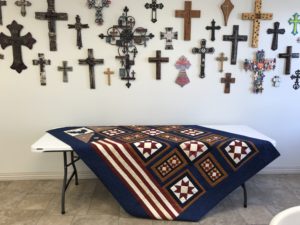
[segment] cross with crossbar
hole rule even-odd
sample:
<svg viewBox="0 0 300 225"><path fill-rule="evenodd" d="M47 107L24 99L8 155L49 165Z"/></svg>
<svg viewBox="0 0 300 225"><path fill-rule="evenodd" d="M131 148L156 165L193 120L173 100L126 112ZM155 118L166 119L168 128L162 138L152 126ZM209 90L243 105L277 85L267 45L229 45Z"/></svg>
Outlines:
<svg viewBox="0 0 300 225"><path fill-rule="evenodd" d="M273 37L271 49L273 50L277 50L278 46L278 38L279 34L283 34L285 33L285 29L279 29L280 24L279 22L275 22L274 25L274 29L269 29L267 30L267 34L273 34Z"/></svg>
<svg viewBox="0 0 300 225"><path fill-rule="evenodd" d="M292 75L291 78L293 81L295 78L295 85L294 83L293 87L295 90L299 89L300 85L299 84L300 74L300 70L298 70L294 73L297 75Z"/></svg>
<svg viewBox="0 0 300 225"><path fill-rule="evenodd" d="M0 25L4 24L3 23L2 16L2 6L6 6L7 4L7 2L5 1L0 0Z"/></svg>
<svg viewBox="0 0 300 225"><path fill-rule="evenodd" d="M19 0L15 2L15 5L21 7L21 14L24 18L26 15L26 7L28 7L32 5L31 2L30 2L26 0Z"/></svg>
<svg viewBox="0 0 300 225"><path fill-rule="evenodd" d="M291 59L294 58L299 58L299 53L293 53L292 50L292 46L288 46L287 48L287 52L285 53L281 53L279 54L279 58L283 58L287 60L286 61L285 74L290 74L291 66Z"/></svg>
<svg viewBox="0 0 300 225"><path fill-rule="evenodd" d="M104 70L104 74L107 75L108 81L108 85L111 86L111 75L115 74L114 73L114 71L111 71L110 68L106 68L108 69L105 71Z"/></svg>
<svg viewBox="0 0 300 225"><path fill-rule="evenodd" d="M221 66L219 72L221 72L222 74L224 66L224 61L228 61L228 57L225 57L225 54L222 52L220 55L220 57L217 57L216 60L219 61Z"/></svg>
<svg viewBox="0 0 300 225"><path fill-rule="evenodd" d="M152 0L152 3L146 3L145 6L146 9L150 9L152 10L151 17L151 21L154 23L158 22L157 21L157 9L163 9L164 5L161 3L157 3L157 0Z"/></svg>
<svg viewBox="0 0 300 225"><path fill-rule="evenodd" d="M46 72L45 67L46 65L50 65L51 63L51 61L46 59L45 58L44 54L40 53L38 54L38 58L37 60L33 60L33 65L39 65L40 67L40 82L42 86L46 86Z"/></svg>
<svg viewBox="0 0 300 225"><path fill-rule="evenodd" d="M77 32L77 45L80 50L82 47L82 38L81 31L82 29L86 29L90 27L89 26L88 24L83 24L81 23L81 19L79 15L77 15L75 19L76 21L76 23L74 24L68 24L68 28L71 29L75 29Z"/></svg>
<svg viewBox="0 0 300 225"><path fill-rule="evenodd" d="M231 93L230 92L230 88L231 84L235 83L235 78L230 77L232 76L231 73L226 73L225 78L221 78L221 83L224 83L225 85L224 93L227 94Z"/></svg>
<svg viewBox="0 0 300 225"><path fill-rule="evenodd" d="M156 57L150 57L148 58L148 62L153 63L157 64L156 65L156 80L161 80L161 63L167 63L169 62L169 58L167 57L161 57L161 51L157 50L156 53Z"/></svg>
<svg viewBox="0 0 300 225"><path fill-rule="evenodd" d="M292 33L293 35L297 35L298 33L298 26L300 23L300 17L299 19L300 15L297 13L296 12L293 16L293 18L290 18L288 22L289 22L290 25L293 24L293 28Z"/></svg>
<svg viewBox="0 0 300 225"><path fill-rule="evenodd" d="M215 41L215 31L217 30L221 30L221 26L216 26L216 23L214 19L211 21L211 26L206 26L206 30L211 30L211 41Z"/></svg>
<svg viewBox="0 0 300 225"><path fill-rule="evenodd" d="M61 66L59 66L57 67L58 71L62 71L63 73L63 82L68 82L68 72L72 72L73 71L73 67L68 67L67 63L68 65L68 62L67 61L63 61L63 65Z"/></svg>

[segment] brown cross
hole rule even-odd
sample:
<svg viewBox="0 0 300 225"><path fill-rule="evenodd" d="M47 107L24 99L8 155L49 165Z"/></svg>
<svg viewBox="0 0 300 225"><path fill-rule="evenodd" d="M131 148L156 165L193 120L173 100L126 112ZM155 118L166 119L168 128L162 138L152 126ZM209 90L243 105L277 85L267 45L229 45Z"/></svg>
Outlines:
<svg viewBox="0 0 300 225"><path fill-rule="evenodd" d="M152 57L148 58L148 61L151 63L156 63L156 80L161 80L161 63L167 63L169 62L169 58L167 57L161 57L161 51L157 50L156 53L156 57Z"/></svg>
<svg viewBox="0 0 300 225"><path fill-rule="evenodd" d="M0 25L4 24L3 23L2 18L2 6L6 6L7 4L7 2L5 1L0 0Z"/></svg>
<svg viewBox="0 0 300 225"><path fill-rule="evenodd" d="M109 69L111 68L107 68L106 72L105 70L104 72L105 76L106 74L108 78L108 85L111 86L111 75L112 75L115 73Z"/></svg>
<svg viewBox="0 0 300 225"><path fill-rule="evenodd" d="M224 56L226 55L222 52L220 55L220 57L218 57L215 59L221 63L221 67L219 71L220 72L222 73L223 72L224 62L224 61L228 61L228 58Z"/></svg>
<svg viewBox="0 0 300 225"><path fill-rule="evenodd" d="M231 84L235 83L235 78L231 78L231 73L226 73L226 74L225 78L221 78L221 83L224 83L225 85L224 93L226 94L230 93L230 88Z"/></svg>
<svg viewBox="0 0 300 225"><path fill-rule="evenodd" d="M63 82L68 82L68 72L72 72L73 71L73 67L68 67L67 63L68 65L68 62L67 61L63 61L63 65L62 66L58 66L58 71L62 71L63 73Z"/></svg>
<svg viewBox="0 0 300 225"><path fill-rule="evenodd" d="M290 74L291 64L291 59L294 58L299 58L299 53L292 53L292 46L288 46L287 48L287 52L285 53L281 53L279 54L279 58L285 58L286 60L285 74Z"/></svg>
<svg viewBox="0 0 300 225"><path fill-rule="evenodd" d="M192 2L190 1L185 1L185 9L183 10L176 10L175 13L175 17L178 18L184 18L184 40L190 40L191 38L191 19L194 18L200 18L201 12L200 10L192 10Z"/></svg>

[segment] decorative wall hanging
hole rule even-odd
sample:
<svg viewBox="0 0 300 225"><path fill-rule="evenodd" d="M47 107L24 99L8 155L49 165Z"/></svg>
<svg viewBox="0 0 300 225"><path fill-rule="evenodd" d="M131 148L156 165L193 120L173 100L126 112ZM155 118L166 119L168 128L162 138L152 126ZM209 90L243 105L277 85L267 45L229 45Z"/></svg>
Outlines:
<svg viewBox="0 0 300 225"><path fill-rule="evenodd" d="M238 46L238 42L240 41L244 41L245 43L248 39L248 36L246 35L239 35L239 27L238 25L234 25L233 28L233 33L230 37L230 35L223 35L223 41L228 41L232 42L231 55L231 64L234 65L236 64L237 60Z"/></svg>
<svg viewBox="0 0 300 225"><path fill-rule="evenodd" d="M257 51L255 60L248 60L246 59L244 64L244 68L247 72L249 70L254 72L255 73L254 77L253 86L253 92L256 93L262 93L263 89L263 80L265 76L264 72L272 70L274 70L276 66L276 59L266 59L264 50L260 50L262 51Z"/></svg>
<svg viewBox="0 0 300 225"><path fill-rule="evenodd" d="M40 67L40 82L42 86L45 86L47 82L46 81L46 72L45 67L46 65L50 65L51 63L51 61L46 59L45 58L44 54L40 53L38 54L38 58L37 60L33 60L33 65L39 65Z"/></svg>
<svg viewBox="0 0 300 225"><path fill-rule="evenodd" d="M0 54L0 59L3 60L4 59L4 55Z"/></svg>
<svg viewBox="0 0 300 225"><path fill-rule="evenodd" d="M177 40L178 38L178 32L173 32L173 28L171 27L167 27L165 28L166 32L165 33L161 32L160 33L160 40L165 39L166 41L165 49L168 50L173 50L172 40L175 39Z"/></svg>
<svg viewBox="0 0 300 225"><path fill-rule="evenodd" d="M297 13L296 12L293 16L293 18L290 18L288 22L289 22L290 25L293 24L293 28L292 33L293 35L297 35L298 33L298 26L300 23L300 17L299 19L300 15Z"/></svg>
<svg viewBox="0 0 300 225"><path fill-rule="evenodd" d="M262 4L262 0L255 0L255 9L254 13L242 13L242 19L245 20L252 20L253 22L253 28L252 41L252 45L250 45L254 48L256 48L258 47L260 28L260 20L272 20L273 18L273 14L271 13L263 13L261 12Z"/></svg>
<svg viewBox="0 0 300 225"><path fill-rule="evenodd" d="M35 18L39 20L47 20L48 22L48 27L49 31L48 36L49 34L50 47L50 51L57 51L56 32L56 22L57 20L64 21L68 20L68 14L66 13L56 13L55 10L55 0L47 0L48 8L47 7L47 12L36 12L35 14Z"/></svg>
<svg viewBox="0 0 300 225"><path fill-rule="evenodd" d="M81 31L82 29L86 29L90 27L89 26L88 24L81 24L81 19L79 15L77 15L75 19L76 21L76 23L74 24L68 24L68 28L71 29L75 29L77 32L77 45L79 49L81 49L83 45L82 44L82 38Z"/></svg>
<svg viewBox="0 0 300 225"><path fill-rule="evenodd" d="M274 88L275 87L280 87L281 80L279 76L274 76L272 80Z"/></svg>
<svg viewBox="0 0 300 225"><path fill-rule="evenodd" d="M216 60L220 62L220 68L219 72L223 73L221 72L223 72L224 64L225 61L228 61L228 57L225 57L225 54L222 52L220 55L220 57L217 57Z"/></svg>
<svg viewBox="0 0 300 225"><path fill-rule="evenodd" d="M295 90L299 89L300 85L299 83L300 75L300 70L297 70L295 73L295 75L292 75L291 78L293 81L295 78L295 82L293 86L293 87Z"/></svg>
<svg viewBox="0 0 300 225"><path fill-rule="evenodd" d="M0 0L0 25L3 25L2 12L2 6L6 6L7 4L7 2L5 1Z"/></svg>
<svg viewBox="0 0 300 225"><path fill-rule="evenodd" d="M297 38L297 43L300 44L300 37Z"/></svg>
<svg viewBox="0 0 300 225"><path fill-rule="evenodd" d="M91 89L95 89L96 88L95 81L95 73L94 68L96 65L100 65L104 64L104 60L102 59L95 59L93 53L93 49L88 49L88 57L85 59L79 59L79 65L88 65L89 67L90 86Z"/></svg>
<svg viewBox="0 0 300 225"><path fill-rule="evenodd" d="M157 3L157 1L156 0L152 0L152 3L146 3L145 6L146 9L151 9L152 13L151 14L151 21L154 23L158 22L157 21L157 9L163 9L164 5L161 3Z"/></svg>
<svg viewBox="0 0 300 225"><path fill-rule="evenodd" d="M221 78L221 83L224 83L225 85L224 92L225 94L229 94L230 92L230 90L231 84L235 83L236 79L231 77L233 75L230 73L226 73L225 78Z"/></svg>
<svg viewBox="0 0 300 225"><path fill-rule="evenodd" d="M215 25L216 23L214 19L211 21L211 26L206 26L206 30L211 30L211 41L215 41L215 31L217 30L221 30L221 26L217 26Z"/></svg>
<svg viewBox="0 0 300 225"><path fill-rule="evenodd" d="M190 83L190 81L187 75L186 70L188 70L190 68L191 64L185 56L181 56L176 62L175 67L179 70L179 74L175 82L182 87L183 87L189 83Z"/></svg>
<svg viewBox="0 0 300 225"><path fill-rule="evenodd" d="M19 0L15 2L15 5L21 7L21 14L24 18L26 15L26 7L28 7L32 5L31 2L30 2L26 0Z"/></svg>
<svg viewBox="0 0 300 225"><path fill-rule="evenodd" d="M190 1L185 1L185 9L183 10L176 10L175 13L175 17L178 18L184 18L184 40L190 40L191 38L191 19L194 18L200 18L201 12L200 10L192 10L192 2Z"/></svg>
<svg viewBox="0 0 300 225"><path fill-rule="evenodd" d="M227 26L229 17L234 7L234 6L230 0L225 0L223 4L221 5L221 9L223 13L224 18L225 26Z"/></svg>
<svg viewBox="0 0 300 225"><path fill-rule="evenodd" d="M21 31L23 28L23 26L19 24L15 21L14 21L9 25L7 27L9 31L10 31L11 35L10 37L1 32L0 35L0 44L2 48L3 49L4 49L9 46L12 46L13 54L13 63L10 68L17 71L19 73L20 73L24 70L28 68L27 67L24 63L22 57L22 46L27 46L30 50L36 42L36 40L32 37L31 33L27 33L26 35L22 36L20 36Z"/></svg>
<svg viewBox="0 0 300 225"><path fill-rule="evenodd" d="M107 77L109 87L110 85L111 87L111 75L112 75L115 73L109 69L111 68L107 68L106 72L105 70L104 73Z"/></svg>
<svg viewBox="0 0 300 225"><path fill-rule="evenodd" d="M63 61L63 65L61 66L59 66L57 67L58 71L64 72L63 73L63 82L67 83L68 81L68 72L72 72L73 71L73 67L68 67L68 63L67 61Z"/></svg>
<svg viewBox="0 0 300 225"><path fill-rule="evenodd" d="M275 51L276 49L277 51L278 45L278 36L279 34L283 34L285 33L285 29L279 29L280 24L279 22L275 22L274 25L274 29L269 29L267 30L267 34L273 34L273 37L271 49Z"/></svg>
<svg viewBox="0 0 300 225"><path fill-rule="evenodd" d="M147 42L155 36L151 33L147 34L148 30L144 28L140 27L134 29L135 24L135 20L133 16L128 16L128 12L129 10L127 6L123 9L123 14L119 17L118 21L118 25L115 25L107 30L107 35L101 34L98 36L102 39L105 38L107 43L114 45L118 47L118 56L115 58L121 60L122 67L119 72L121 79L127 81L126 85L129 89L132 84L129 82L136 80L134 71L131 72L131 68L135 63L135 58L138 52L136 45L143 45L146 47Z"/></svg>
<svg viewBox="0 0 300 225"><path fill-rule="evenodd" d="M97 25L102 25L104 21L103 17L103 13L102 12L104 8L108 8L111 3L111 0L87 0L87 4L89 9L95 8L94 9L96 10L95 17L95 23L99 24Z"/></svg>
<svg viewBox="0 0 300 225"><path fill-rule="evenodd" d="M281 53L279 54L279 58L282 58L286 59L285 74L288 75L290 74L291 66L291 59L294 58L299 58L299 53L292 53L292 46L288 46L287 48L287 52L285 53Z"/></svg>
<svg viewBox="0 0 300 225"><path fill-rule="evenodd" d="M167 57L161 57L161 52L162 51L158 50L156 52L156 57L149 57L148 60L149 63L155 63L156 65L156 80L161 80L161 63L167 63L169 62L169 58Z"/></svg>

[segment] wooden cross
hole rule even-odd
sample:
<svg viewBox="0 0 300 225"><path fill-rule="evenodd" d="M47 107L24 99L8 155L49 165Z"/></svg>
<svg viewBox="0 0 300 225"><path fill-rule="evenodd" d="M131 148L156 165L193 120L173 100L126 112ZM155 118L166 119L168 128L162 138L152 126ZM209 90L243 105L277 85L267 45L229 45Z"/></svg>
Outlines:
<svg viewBox="0 0 300 225"><path fill-rule="evenodd" d="M63 61L63 65L61 66L59 66L57 67L58 71L62 71L63 73L63 82L68 82L68 72L72 72L73 71L73 67L69 67L67 66L68 62L67 61Z"/></svg>
<svg viewBox="0 0 300 225"><path fill-rule="evenodd" d="M36 40L32 37L31 33L27 33L26 35L22 36L20 36L21 31L23 28L23 26L19 24L15 21L14 21L9 25L7 27L12 35L10 37L2 33L0 33L0 44L2 48L3 49L4 49L9 46L12 46L13 54L13 63L10 68L17 71L19 73L20 73L25 69L27 69L27 67L24 63L22 57L22 46L27 46L30 50L36 42Z"/></svg>
<svg viewBox="0 0 300 225"><path fill-rule="evenodd" d="M66 13L56 13L55 10L55 0L47 0L48 6L47 12L36 12L35 14L35 18L39 20L47 20L48 22L49 35L50 43L50 51L55 51L57 50L56 35L56 21L59 20L63 21L64 20L68 20L68 14Z"/></svg>
<svg viewBox="0 0 300 225"><path fill-rule="evenodd" d="M300 24L300 17L299 19L300 15L297 13L296 12L293 16L293 18L290 18L288 22L289 22L290 25L293 24L293 29L292 33L293 35L297 35L298 33L298 24Z"/></svg>
<svg viewBox="0 0 300 225"><path fill-rule="evenodd" d="M47 82L46 81L46 72L45 67L46 65L50 65L51 63L51 61L50 60L46 60L44 54L40 53L39 52L38 57L40 59L34 60L33 61L33 65L39 65L40 67L40 82L42 86L45 86Z"/></svg>
<svg viewBox="0 0 300 225"><path fill-rule="evenodd" d="M161 63L167 63L169 62L169 58L167 57L161 57L161 52L162 51L158 50L156 52L156 57L152 57L148 58L148 62L152 63L156 63L156 80L161 80Z"/></svg>
<svg viewBox="0 0 300 225"><path fill-rule="evenodd" d="M160 33L160 40L165 39L166 41L165 49L168 50L173 50L172 40L175 39L177 40L178 38L178 32L173 32L173 28L171 27L167 27L165 28L166 32L165 33L161 32Z"/></svg>
<svg viewBox="0 0 300 225"><path fill-rule="evenodd" d="M107 74L108 81L108 85L111 86L111 75L112 75L115 73L109 69L111 68L107 68L106 72L105 70L104 73L106 76Z"/></svg>
<svg viewBox="0 0 300 225"><path fill-rule="evenodd" d="M151 16L151 20L153 23L157 22L157 9L161 9L165 6L161 3L158 4L156 0L152 0L152 3L147 3L145 4L145 8L148 9L150 8L152 11Z"/></svg>
<svg viewBox="0 0 300 225"><path fill-rule="evenodd" d="M275 22L274 25L274 29L269 29L267 30L267 34L273 34L273 37L271 49L273 50L277 50L278 46L278 36L279 34L283 34L285 33L285 29L279 29L280 24L279 22Z"/></svg>
<svg viewBox="0 0 300 225"><path fill-rule="evenodd" d="M222 52L220 55L220 57L217 57L216 60L220 62L221 66L220 70L218 71L222 73L223 72L224 62L224 61L228 61L228 58L224 56L226 55Z"/></svg>
<svg viewBox="0 0 300 225"><path fill-rule="evenodd" d="M287 52L285 53L281 53L279 54L279 58L285 58L286 60L285 74L290 74L291 64L291 59L294 58L299 58L299 53L292 53L292 46L288 46L287 48Z"/></svg>
<svg viewBox="0 0 300 225"><path fill-rule="evenodd" d="M110 32L108 33L111 35L111 39L113 40L117 39L114 37L117 37L117 35L119 35L118 29L114 27L112 27Z"/></svg>
<svg viewBox="0 0 300 225"><path fill-rule="evenodd" d="M230 35L223 35L223 41L230 41L232 42L231 55L231 64L234 65L236 64L237 60L238 46L238 42L240 41L244 41L244 42L248 40L248 36L244 35L239 35L239 27L238 25L234 25L233 28L233 33L230 37Z"/></svg>
<svg viewBox="0 0 300 225"><path fill-rule="evenodd" d="M272 20L273 18L273 14L271 13L263 13L261 12L262 4L262 0L255 0L255 12L253 13L242 13L242 19L245 20L253 20L253 28L252 43L252 47L257 49L259 40L260 24L260 20Z"/></svg>
<svg viewBox="0 0 300 225"><path fill-rule="evenodd" d="M192 2L190 1L185 1L185 9L183 10L176 10L175 13L175 17L180 18L184 18L184 40L190 40L191 38L191 19L194 18L200 18L201 12L200 10L192 10Z"/></svg>
<svg viewBox="0 0 300 225"><path fill-rule="evenodd" d="M31 2L30 2L26 0L19 0L15 2L15 5L21 7L21 14L24 18L26 15L26 7L28 7L32 5Z"/></svg>
<svg viewBox="0 0 300 225"><path fill-rule="evenodd" d="M77 32L77 45L80 50L82 47L82 38L81 31L82 29L86 29L90 27L89 26L88 24L81 24L81 19L79 15L77 15L75 19L76 21L76 23L72 25L73 24L68 24L68 28L71 29L75 29Z"/></svg>
<svg viewBox="0 0 300 225"><path fill-rule="evenodd" d="M206 40L204 39L202 39L200 43L201 43L201 47L199 48L193 48L192 51L194 54L200 54L201 56L201 63L200 74L200 78L205 78L205 55L207 54L211 54L215 52L214 48L206 48Z"/></svg>
<svg viewBox="0 0 300 225"><path fill-rule="evenodd" d="M224 83L225 85L224 93L227 94L231 93L230 92L230 88L231 84L235 83L235 78L231 78L231 73L226 73L226 74L225 78L221 78L221 83Z"/></svg>
<svg viewBox="0 0 300 225"><path fill-rule="evenodd" d="M95 59L93 53L93 49L88 49L88 58L84 59L79 59L79 65L88 65L89 67L90 84L90 88L93 89L95 89L96 85L95 84L95 75L94 68L97 64L98 65L104 64L104 60L102 59Z"/></svg>
<svg viewBox="0 0 300 225"><path fill-rule="evenodd" d="M4 60L2 59L4 59L4 55L0 54L0 59Z"/></svg>
<svg viewBox="0 0 300 225"><path fill-rule="evenodd" d="M0 25L4 24L3 23L2 16L2 6L6 6L7 4L7 2L5 1L0 0Z"/></svg>
<svg viewBox="0 0 300 225"><path fill-rule="evenodd" d="M294 73L297 75L292 75L291 78L293 81L295 78L295 85L294 83L293 87L295 90L299 89L300 85L299 83L300 77L300 70L298 70Z"/></svg>
<svg viewBox="0 0 300 225"><path fill-rule="evenodd" d="M211 41L215 41L215 31L217 30L221 30L221 27L219 26L214 25L216 24L215 20L213 19L211 22L211 26L206 26L206 30L211 30Z"/></svg>
<svg viewBox="0 0 300 225"><path fill-rule="evenodd" d="M234 6L230 0L225 0L223 4L221 5L221 9L223 13L225 24L225 26L227 26L228 20L231 13L234 7Z"/></svg>

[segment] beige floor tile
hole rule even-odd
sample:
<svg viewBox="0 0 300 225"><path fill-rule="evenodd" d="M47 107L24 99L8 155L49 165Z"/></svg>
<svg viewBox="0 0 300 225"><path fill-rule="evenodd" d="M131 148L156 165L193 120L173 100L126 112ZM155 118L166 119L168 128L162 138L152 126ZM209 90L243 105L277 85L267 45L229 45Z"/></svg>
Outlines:
<svg viewBox="0 0 300 225"><path fill-rule="evenodd" d="M79 180L79 184L77 185L74 184L76 183L72 181L69 187L68 188L67 193L74 194L86 194L84 195L90 194L92 195L94 193L96 186L98 180L93 180L87 179L89 180Z"/></svg>
<svg viewBox="0 0 300 225"><path fill-rule="evenodd" d="M9 181L0 181L0 192L6 191L8 186L13 182Z"/></svg>
<svg viewBox="0 0 300 225"><path fill-rule="evenodd" d="M72 224L73 225L118 225L118 217L114 216L106 215L97 216L93 215L88 215L86 216L76 216L73 221Z"/></svg>
<svg viewBox="0 0 300 225"><path fill-rule="evenodd" d="M12 209L16 208L17 205L25 198L26 194L27 193L19 193L5 192L5 191L0 193L0 210L3 209Z"/></svg>
<svg viewBox="0 0 300 225"><path fill-rule="evenodd" d="M44 212L45 211L39 210L24 210L14 209L12 210L0 211L0 225L35 225L40 218Z"/></svg>
<svg viewBox="0 0 300 225"><path fill-rule="evenodd" d="M37 182L33 188L32 189L31 193L40 194L59 194L61 193L62 185L62 180L44 180ZM73 185L73 183L69 184L72 185Z"/></svg>
<svg viewBox="0 0 300 225"><path fill-rule="evenodd" d="M34 188L39 181L35 181L26 180L22 181L17 181L11 182L8 186L8 191L13 192L14 192L31 193Z"/></svg>
<svg viewBox="0 0 300 225"><path fill-rule="evenodd" d="M41 217L38 222L37 225L71 225L72 222L74 217L73 216L61 215L45 215Z"/></svg>
<svg viewBox="0 0 300 225"><path fill-rule="evenodd" d="M50 202L53 198L53 194L27 194L22 201L18 204L17 208L27 210L43 210L47 208Z"/></svg>
<svg viewBox="0 0 300 225"><path fill-rule="evenodd" d="M266 207L262 206L255 206L249 205L248 208L240 208L239 207L238 212L248 224L268 224L271 220L273 217L273 215L271 213Z"/></svg>
<svg viewBox="0 0 300 225"><path fill-rule="evenodd" d="M144 219L130 218L119 218L119 225L152 225L153 221L151 220Z"/></svg>

